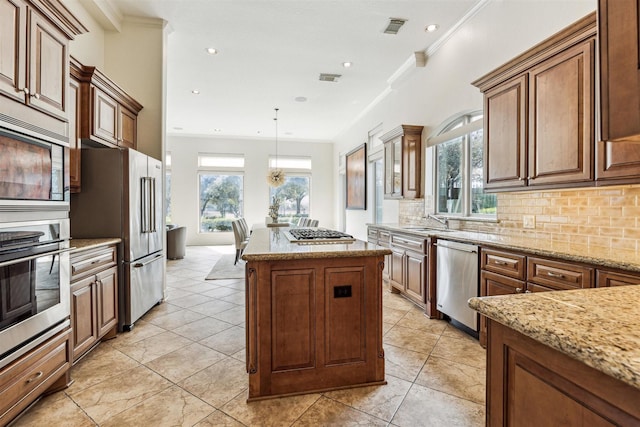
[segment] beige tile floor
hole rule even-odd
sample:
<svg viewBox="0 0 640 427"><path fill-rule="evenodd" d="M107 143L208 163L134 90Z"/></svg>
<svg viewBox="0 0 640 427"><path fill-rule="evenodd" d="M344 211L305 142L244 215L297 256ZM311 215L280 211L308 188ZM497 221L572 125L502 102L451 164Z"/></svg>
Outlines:
<svg viewBox="0 0 640 427"><path fill-rule="evenodd" d="M71 373L75 382L67 389L44 398L17 420L15 426L255 426L259 425L280 426L356 425L391 426L483 426L485 413L485 352L475 340L444 322L427 319L418 308L397 295L384 291L384 335L387 385L359 388L247 403L247 375L245 371L244 300L244 281L235 279L208 281L203 279L222 253L232 253L231 247L188 247L185 259L167 262L167 301L154 308L136 323L134 330L102 343L91 353L74 366Z"/></svg>

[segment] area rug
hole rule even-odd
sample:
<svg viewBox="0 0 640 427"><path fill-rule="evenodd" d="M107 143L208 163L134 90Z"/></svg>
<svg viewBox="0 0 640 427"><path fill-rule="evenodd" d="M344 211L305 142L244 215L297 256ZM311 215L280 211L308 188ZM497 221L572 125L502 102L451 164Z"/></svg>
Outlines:
<svg viewBox="0 0 640 427"><path fill-rule="evenodd" d="M245 277L245 261L239 260L234 266L235 254L233 255L223 255L214 266L206 278L206 280L227 279L241 279Z"/></svg>

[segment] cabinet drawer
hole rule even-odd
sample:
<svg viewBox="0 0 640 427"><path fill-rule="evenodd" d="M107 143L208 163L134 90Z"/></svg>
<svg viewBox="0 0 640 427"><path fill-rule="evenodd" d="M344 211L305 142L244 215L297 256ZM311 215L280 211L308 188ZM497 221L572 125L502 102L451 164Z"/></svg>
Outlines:
<svg viewBox="0 0 640 427"><path fill-rule="evenodd" d="M615 286L636 285L640 284L640 276L631 274L618 273L606 271L598 270L596 273L596 287L608 287Z"/></svg>
<svg viewBox="0 0 640 427"><path fill-rule="evenodd" d="M386 231L379 230L378 235L379 244L388 246L390 241L390 232Z"/></svg>
<svg viewBox="0 0 640 427"><path fill-rule="evenodd" d="M90 250L74 252L70 257L71 271L71 280L74 281L81 278L117 264L116 250L115 246L110 246Z"/></svg>
<svg viewBox="0 0 640 427"><path fill-rule="evenodd" d="M527 280L536 284L559 290L567 289L588 288L593 286L593 280L594 272L592 268L569 263L529 257L528 264Z"/></svg>
<svg viewBox="0 0 640 427"><path fill-rule="evenodd" d="M0 372L0 424L12 418L31 403L36 397L60 377L70 367L69 354L69 329L55 336L40 346L3 368Z"/></svg>
<svg viewBox="0 0 640 427"><path fill-rule="evenodd" d="M526 285L524 281L519 280L486 271L481 271L481 296L491 296L512 294L524 292Z"/></svg>
<svg viewBox="0 0 640 427"><path fill-rule="evenodd" d="M378 230L374 229L368 229L368 238L370 241L374 240L374 241L378 239Z"/></svg>
<svg viewBox="0 0 640 427"><path fill-rule="evenodd" d="M481 268L484 270L490 271L517 279L524 280L525 276L526 256L484 248L481 251Z"/></svg>
<svg viewBox="0 0 640 427"><path fill-rule="evenodd" d="M427 239L413 238L408 236L391 234L390 237L390 242L391 246L400 247L419 253L423 254L427 254L428 241Z"/></svg>

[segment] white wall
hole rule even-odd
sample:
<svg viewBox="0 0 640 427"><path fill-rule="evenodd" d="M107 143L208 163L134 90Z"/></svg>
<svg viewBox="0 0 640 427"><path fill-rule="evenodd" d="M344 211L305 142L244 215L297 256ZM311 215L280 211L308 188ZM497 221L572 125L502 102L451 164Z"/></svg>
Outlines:
<svg viewBox="0 0 640 427"><path fill-rule="evenodd" d="M366 139L369 130L382 123L386 132L401 124L424 125L423 141L429 136L429 129L435 128L444 120L461 111L482 109L482 94L470 83L596 9L596 0L542 0L538 1L492 0L468 21L428 59L426 67L415 69L408 79L336 138L335 143L336 162L340 153L346 153ZM370 203L367 211L346 211L346 230L361 239L366 239L366 228L364 224L373 218L372 207ZM384 222L398 222L398 201L384 201ZM341 216L342 212L336 212L336 219ZM369 183L373 183L371 173Z"/></svg>
<svg viewBox="0 0 640 427"><path fill-rule="evenodd" d="M172 159L171 172L171 189L172 223L187 226L187 245L212 245L233 243L233 233L198 233L199 206L198 189L198 153L224 153L243 154L245 158L244 191L244 215L249 225L256 223L263 223L268 212L269 200L269 187L266 180L268 172L268 156L274 153L275 143L270 139L257 140L204 137L190 137L171 135L167 136L167 149L171 154ZM302 156L311 156L312 162L310 216L318 220L321 227L334 228L335 198L333 192L334 186L333 163L333 145L326 143L314 143L285 141L279 140L279 155Z"/></svg>

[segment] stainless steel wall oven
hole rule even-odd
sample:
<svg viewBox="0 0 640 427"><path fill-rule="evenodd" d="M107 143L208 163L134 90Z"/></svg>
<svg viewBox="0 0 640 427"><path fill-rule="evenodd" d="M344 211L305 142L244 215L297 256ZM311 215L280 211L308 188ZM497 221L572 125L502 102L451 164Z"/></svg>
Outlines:
<svg viewBox="0 0 640 427"><path fill-rule="evenodd" d="M0 224L0 367L8 363L65 327L69 325L70 302L69 287L69 219L59 219L57 220L31 221Z"/></svg>

